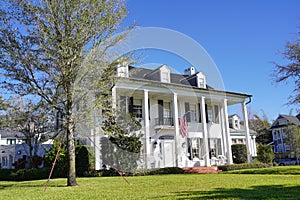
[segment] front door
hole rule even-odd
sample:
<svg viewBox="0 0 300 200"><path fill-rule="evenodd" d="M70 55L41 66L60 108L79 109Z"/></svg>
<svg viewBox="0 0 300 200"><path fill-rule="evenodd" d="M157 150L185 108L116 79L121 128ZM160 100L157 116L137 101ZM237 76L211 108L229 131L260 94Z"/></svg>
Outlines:
<svg viewBox="0 0 300 200"><path fill-rule="evenodd" d="M164 167L171 167L175 166L175 159L174 159L175 157L174 140L164 140L162 143L162 149L163 155Z"/></svg>

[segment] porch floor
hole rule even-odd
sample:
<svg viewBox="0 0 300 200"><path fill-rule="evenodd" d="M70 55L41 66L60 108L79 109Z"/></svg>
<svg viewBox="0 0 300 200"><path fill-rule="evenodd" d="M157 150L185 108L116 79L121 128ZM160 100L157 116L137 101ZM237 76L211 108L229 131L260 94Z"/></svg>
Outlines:
<svg viewBox="0 0 300 200"><path fill-rule="evenodd" d="M184 167L182 168L184 172L184 173L189 174L219 174L217 173L222 172L222 170L217 170L219 169L215 166L207 167L198 166L196 167Z"/></svg>

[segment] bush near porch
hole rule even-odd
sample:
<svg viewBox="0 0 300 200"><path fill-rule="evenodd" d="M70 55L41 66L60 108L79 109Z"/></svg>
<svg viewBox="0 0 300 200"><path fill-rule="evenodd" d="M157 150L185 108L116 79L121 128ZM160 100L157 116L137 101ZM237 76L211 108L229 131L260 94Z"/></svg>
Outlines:
<svg viewBox="0 0 300 200"><path fill-rule="evenodd" d="M233 144L232 146L231 144L232 153L233 163L238 164L245 163L247 160L247 152L246 145L244 144Z"/></svg>
<svg viewBox="0 0 300 200"><path fill-rule="evenodd" d="M218 169L223 171L224 172L236 170L248 169L261 168L269 168L273 166L273 164L263 163L246 163L242 164L236 164L226 165L218 166Z"/></svg>

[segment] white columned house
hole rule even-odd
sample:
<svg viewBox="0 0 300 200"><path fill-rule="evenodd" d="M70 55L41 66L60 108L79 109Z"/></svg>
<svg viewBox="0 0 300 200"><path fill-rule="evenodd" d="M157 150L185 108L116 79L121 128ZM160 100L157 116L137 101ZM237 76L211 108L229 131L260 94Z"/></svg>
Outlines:
<svg viewBox="0 0 300 200"><path fill-rule="evenodd" d="M172 73L170 69L167 65L163 65L153 70L144 68L129 66L123 66L126 73L120 73L120 79L114 86L112 95L113 99L112 101L117 110L121 107L127 112L132 114L141 121L143 137L141 139L143 146L142 167L151 168L158 168L175 166L182 167L205 166L217 165L227 163L232 163L231 143L232 137L228 115L228 106L242 104L243 114L246 115L246 108L245 101L252 96L247 94L217 90L209 86L207 78L202 72L196 72L194 67L186 69L183 75ZM244 131L242 137L249 142L249 127L246 122ZM182 128L186 128L186 134L182 133ZM101 159L101 155L97 155L96 159ZM250 146L247 141L248 149L248 153ZM183 127L185 123L188 127Z"/></svg>

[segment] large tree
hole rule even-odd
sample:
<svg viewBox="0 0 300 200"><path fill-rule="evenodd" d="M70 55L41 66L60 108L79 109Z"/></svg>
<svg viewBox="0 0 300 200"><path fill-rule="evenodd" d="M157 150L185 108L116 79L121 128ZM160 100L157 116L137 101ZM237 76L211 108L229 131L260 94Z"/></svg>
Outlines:
<svg viewBox="0 0 300 200"><path fill-rule="evenodd" d="M300 127L298 125L292 124L288 124L288 125L285 132L285 144L289 146L290 148L289 152L293 152L298 162L298 158L300 158Z"/></svg>
<svg viewBox="0 0 300 200"><path fill-rule="evenodd" d="M259 144L268 144L273 141L272 137L272 133L270 129L269 129L271 125L268 119L264 112L262 116L255 114L250 118L249 119L249 123L250 129L254 130L257 133L256 138L256 142Z"/></svg>
<svg viewBox="0 0 300 200"><path fill-rule="evenodd" d="M275 82L280 82L293 81L295 86L295 88L293 92L294 93L290 95L288 104L300 105L300 31L299 31L295 40L291 42L287 42L284 51L282 52L283 58L288 61L287 62L283 64L281 64L275 63L275 69L273 75L275 79Z"/></svg>
<svg viewBox="0 0 300 200"><path fill-rule="evenodd" d="M67 134L68 166L68 175L67 186L73 186L77 185L76 179L75 164L74 131L78 118L78 114L84 107L87 111L91 111L95 108L101 109L105 98L110 97L109 92L113 84L115 71L120 59L112 60L107 54L107 50L118 42L123 36L112 37L120 28L120 24L126 15L125 0L108 0L104 1L94 0L42 0L38 1L32 0L27 1L19 0L5 0L0 3L0 64L1 72L5 80L1 86L20 95L28 95L32 98L39 96L45 102L63 116L63 128ZM97 92L97 95L86 94L90 91ZM93 107L89 102L93 99Z"/></svg>

